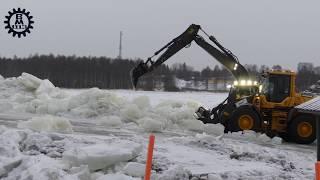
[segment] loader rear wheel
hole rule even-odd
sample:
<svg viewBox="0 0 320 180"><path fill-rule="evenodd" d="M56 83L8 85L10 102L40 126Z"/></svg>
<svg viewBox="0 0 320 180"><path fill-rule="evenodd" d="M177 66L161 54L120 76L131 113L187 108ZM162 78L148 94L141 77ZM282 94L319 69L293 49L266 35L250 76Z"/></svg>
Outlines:
<svg viewBox="0 0 320 180"><path fill-rule="evenodd" d="M316 124L314 118L311 116L305 115L301 115L293 119L289 127L289 132L290 140L297 143L302 144L309 144L313 142L316 138Z"/></svg>
<svg viewBox="0 0 320 180"><path fill-rule="evenodd" d="M256 113L249 107L241 107L237 109L234 112L230 122L229 129L233 132L241 131L245 130L249 130L258 131L260 127L260 119Z"/></svg>

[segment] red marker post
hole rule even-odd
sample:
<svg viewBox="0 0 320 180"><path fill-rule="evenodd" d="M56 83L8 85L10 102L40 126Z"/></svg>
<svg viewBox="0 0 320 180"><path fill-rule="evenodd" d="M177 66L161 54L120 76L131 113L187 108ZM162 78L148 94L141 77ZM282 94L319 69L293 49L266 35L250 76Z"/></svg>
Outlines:
<svg viewBox="0 0 320 180"><path fill-rule="evenodd" d="M145 176L144 180L150 180L151 176L152 165L153 151L154 147L155 137L152 133L149 137L149 143L148 147L147 158L145 172Z"/></svg>
<svg viewBox="0 0 320 180"><path fill-rule="evenodd" d="M316 180L320 180L320 124L319 120L320 120L319 116L316 116L316 129L317 133L316 131L317 143L317 162L315 164L315 178Z"/></svg>

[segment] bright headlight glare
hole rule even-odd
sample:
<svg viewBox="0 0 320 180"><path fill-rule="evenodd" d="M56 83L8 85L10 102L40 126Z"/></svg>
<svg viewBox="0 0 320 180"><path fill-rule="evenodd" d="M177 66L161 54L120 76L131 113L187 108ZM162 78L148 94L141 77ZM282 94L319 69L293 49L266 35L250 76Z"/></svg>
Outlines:
<svg viewBox="0 0 320 180"><path fill-rule="evenodd" d="M227 87L227 89L229 89L233 86L229 84L225 87Z"/></svg>
<svg viewBox="0 0 320 180"><path fill-rule="evenodd" d="M235 64L233 69L236 70L237 70L238 64L237 63Z"/></svg>
<svg viewBox="0 0 320 180"><path fill-rule="evenodd" d="M255 81L254 80L253 85L258 85L258 83L259 82Z"/></svg>
<svg viewBox="0 0 320 180"><path fill-rule="evenodd" d="M241 86L245 86L246 84L246 80L241 80L240 83Z"/></svg>
<svg viewBox="0 0 320 180"><path fill-rule="evenodd" d="M259 91L261 94L263 86L261 84L259 87Z"/></svg>
<svg viewBox="0 0 320 180"><path fill-rule="evenodd" d="M238 81L234 81L234 86L235 86L239 85Z"/></svg>

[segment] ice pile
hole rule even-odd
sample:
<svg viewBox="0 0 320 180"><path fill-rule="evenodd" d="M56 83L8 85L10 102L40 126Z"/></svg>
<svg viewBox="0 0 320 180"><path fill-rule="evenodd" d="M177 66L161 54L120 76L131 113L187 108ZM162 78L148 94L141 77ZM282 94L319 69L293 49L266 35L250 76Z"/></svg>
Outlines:
<svg viewBox="0 0 320 180"><path fill-rule="evenodd" d="M71 133L73 132L71 123L70 122L68 119L62 117L58 117L50 115L44 115L46 116L34 117L28 121L20 122L18 125L19 128L24 128L31 129L37 131L55 132L64 133Z"/></svg>
<svg viewBox="0 0 320 180"><path fill-rule="evenodd" d="M17 131L8 129L4 127L1 127L0 138L0 179L18 179L22 178L38 180L61 179L68 179L69 175L65 172L63 170L62 164L56 160L42 154L32 156L28 156L23 153L24 149L22 145L25 139L27 139L30 132L26 131Z"/></svg>
<svg viewBox="0 0 320 180"><path fill-rule="evenodd" d="M39 131L72 132L71 126L66 119L58 117L86 118L96 122L101 125L109 127L120 126L126 123L135 123L143 130L149 132L159 132L169 129L175 129L188 130L200 132L206 132L212 134L221 134L223 131L223 127L219 125L205 125L201 122L194 119L193 114L199 105L197 102L184 102L171 100L162 102L155 106L151 106L148 96L142 96L129 100L119 96L106 90L101 90L97 88L93 88L86 90L74 95L69 95L63 90L56 87L48 80L42 80L30 74L24 73L19 78L9 78L0 80L0 107L4 107L1 111L23 112L39 114L48 114L53 115L34 118L26 122L20 124L19 127L27 128Z"/></svg>
<svg viewBox="0 0 320 180"><path fill-rule="evenodd" d="M87 165L91 171L102 169L118 163L119 162L125 162L133 159L138 156L142 149L141 145L128 141L122 141L115 144L97 144L84 147L75 148L64 152L63 156L63 160L73 166Z"/></svg>
<svg viewBox="0 0 320 180"><path fill-rule="evenodd" d="M143 176L141 169L144 168L144 164L134 163L126 163L141 154L141 145L128 140L123 140L113 137L107 137L102 138L74 136L66 134L44 133L35 132L28 130L15 130L9 129L0 125L0 179L8 180L15 179L50 180L84 180L107 179L113 177L116 179L133 179L133 171L140 169L140 174L134 174L138 177ZM102 170L117 166L122 163L127 164L125 171L128 175L123 174L121 169L110 173ZM98 171L100 173L94 173Z"/></svg>

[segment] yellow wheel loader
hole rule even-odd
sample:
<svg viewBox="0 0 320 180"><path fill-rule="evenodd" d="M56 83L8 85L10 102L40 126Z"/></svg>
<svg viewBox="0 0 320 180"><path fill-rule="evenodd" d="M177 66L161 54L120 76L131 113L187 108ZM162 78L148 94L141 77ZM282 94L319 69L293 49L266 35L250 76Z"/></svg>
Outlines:
<svg viewBox="0 0 320 180"><path fill-rule="evenodd" d="M311 99L313 97L300 95L296 90L295 79L296 81L296 73L289 71L284 71L276 70L262 73L260 82L250 80L247 69L240 63L235 55L229 50L225 48L217 41L215 37L208 35L199 25L191 24L187 30L149 57L146 62L142 62L131 71L132 82L135 88L140 77L147 73L152 71L163 63L183 48L191 44L193 41L212 56L227 69L228 69L235 79L234 83L230 90L228 97L222 103L208 111L205 107L201 107L195 112L196 118L204 123L222 123L225 127L225 132L234 132L248 130L265 133L270 137L279 136L288 141L304 144L312 143L316 137L316 128L315 118L311 115L300 113L294 107ZM213 46L202 37L197 33L201 30L214 44ZM151 59L165 50L156 60Z"/></svg>

